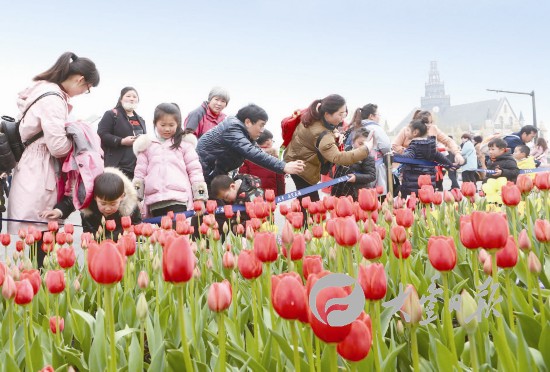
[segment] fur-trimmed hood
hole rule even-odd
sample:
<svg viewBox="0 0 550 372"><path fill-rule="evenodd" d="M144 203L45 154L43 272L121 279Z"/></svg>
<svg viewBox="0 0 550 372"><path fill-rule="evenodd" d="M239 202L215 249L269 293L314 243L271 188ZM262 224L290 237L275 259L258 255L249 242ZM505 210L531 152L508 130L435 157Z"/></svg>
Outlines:
<svg viewBox="0 0 550 372"><path fill-rule="evenodd" d="M118 169L113 167L107 167L104 169L104 173L110 173L118 175L122 179L124 183L124 188L125 196L121 202L119 209L120 216L131 216L134 211L138 205L138 199L137 192L134 187L132 183L124 173ZM88 207L80 211L84 216L88 216L92 214L92 210Z"/></svg>
<svg viewBox="0 0 550 372"><path fill-rule="evenodd" d="M147 150L153 142L162 143L158 138L153 138L148 135L140 135L135 141L133 145L133 152L137 157L139 153ZM185 134L182 138L182 142L186 142L190 144L196 149L197 143L197 139L194 134L188 133L190 134Z"/></svg>

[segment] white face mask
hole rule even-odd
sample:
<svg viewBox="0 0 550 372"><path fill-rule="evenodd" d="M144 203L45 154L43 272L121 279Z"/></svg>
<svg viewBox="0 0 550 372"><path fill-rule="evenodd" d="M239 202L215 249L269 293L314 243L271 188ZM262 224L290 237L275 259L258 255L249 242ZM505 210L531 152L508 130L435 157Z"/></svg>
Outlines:
<svg viewBox="0 0 550 372"><path fill-rule="evenodd" d="M137 108L138 104L136 101L135 103L129 102L122 102L122 107L123 107L125 111L133 111Z"/></svg>

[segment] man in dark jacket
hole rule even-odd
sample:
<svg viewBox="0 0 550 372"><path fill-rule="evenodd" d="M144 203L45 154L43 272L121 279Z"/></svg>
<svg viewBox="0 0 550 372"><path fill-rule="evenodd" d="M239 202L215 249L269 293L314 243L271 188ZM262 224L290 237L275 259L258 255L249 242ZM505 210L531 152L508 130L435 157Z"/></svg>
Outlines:
<svg viewBox="0 0 550 372"><path fill-rule="evenodd" d="M532 141L536 136L539 130L532 125L525 125L519 130L521 131L502 137L506 143L508 148L510 149L509 154L513 154L516 146L523 145L528 143Z"/></svg>
<svg viewBox="0 0 550 372"><path fill-rule="evenodd" d="M215 176L226 174L237 169L242 165L245 159L270 170L280 173L298 174L302 171L304 166L302 161L295 161L286 163L264 152L254 143L261 134L268 119L267 113L257 105L251 104L240 109L235 117L228 117L220 124L203 135L198 141L197 150L203 170L205 180L208 185Z"/></svg>

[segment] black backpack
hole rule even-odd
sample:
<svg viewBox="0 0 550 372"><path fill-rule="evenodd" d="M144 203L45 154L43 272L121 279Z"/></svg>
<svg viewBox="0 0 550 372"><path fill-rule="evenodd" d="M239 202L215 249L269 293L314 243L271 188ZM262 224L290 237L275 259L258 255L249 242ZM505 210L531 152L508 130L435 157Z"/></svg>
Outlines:
<svg viewBox="0 0 550 372"><path fill-rule="evenodd" d="M19 130L20 124L28 111L38 100L50 95L55 95L63 98L58 92L46 92L34 100L23 113L22 117L16 122L14 118L7 116L1 116L2 120L0 123L0 170L9 171L14 168L16 163L20 160L25 148L40 138L44 135L43 130L36 134L26 141L22 142Z"/></svg>

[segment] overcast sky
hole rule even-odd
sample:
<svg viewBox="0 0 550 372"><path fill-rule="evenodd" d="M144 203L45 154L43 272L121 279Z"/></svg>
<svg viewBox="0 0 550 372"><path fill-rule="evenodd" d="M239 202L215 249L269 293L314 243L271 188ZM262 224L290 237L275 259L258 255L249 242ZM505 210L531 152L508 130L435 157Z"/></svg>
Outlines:
<svg viewBox="0 0 550 372"><path fill-rule="evenodd" d="M547 126L550 121L550 50L548 46L550 5L548 1L445 1L345 1L324 0L230 1L215 0L203 1L79 1L57 0L53 1L2 1L0 31L0 113L15 115L17 93L27 86L34 76L50 67L61 53L68 51L93 59L100 71L101 83L91 94L73 98L74 115L79 118L100 115L114 106L121 88L128 85L136 87L142 102L137 112L151 125L154 106L165 101L178 103L185 115L206 99L211 86L221 85L229 90L232 98L225 112L232 115L243 105L253 102L265 108L270 116L268 128L278 133L281 118L319 98L337 92L345 97L350 111L369 102L377 103L382 117L393 128L413 107L419 106L431 60L438 61L440 75L453 104L500 98L499 94L487 92L485 88L536 92L538 123ZM506 95L517 115L522 111L527 123L533 122L530 96Z"/></svg>

